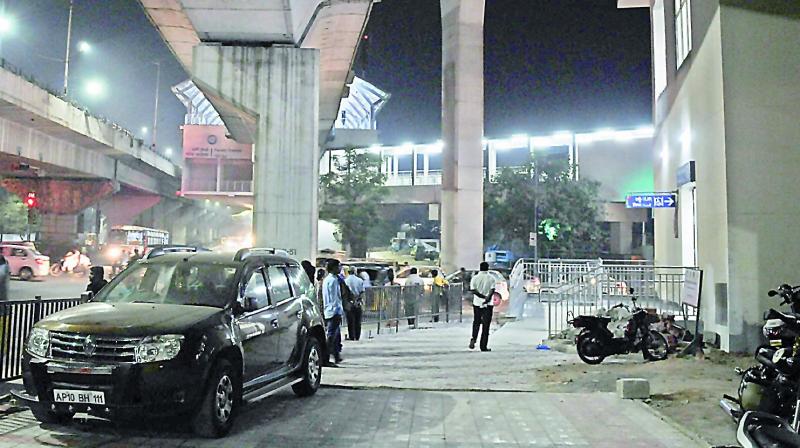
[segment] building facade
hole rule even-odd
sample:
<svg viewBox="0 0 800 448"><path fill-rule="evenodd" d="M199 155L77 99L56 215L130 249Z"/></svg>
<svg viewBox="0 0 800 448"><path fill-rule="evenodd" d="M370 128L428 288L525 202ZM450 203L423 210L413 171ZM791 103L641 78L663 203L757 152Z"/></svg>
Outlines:
<svg viewBox="0 0 800 448"><path fill-rule="evenodd" d="M800 3L780 0L651 0L652 25L655 135L653 150L655 190L678 192L678 209L655 210L655 260L658 265L697 266L704 270L701 315L706 333L717 338L723 350L749 351L759 344L764 311L779 304L766 296L767 291L782 283L799 283L797 256L800 251L796 230L800 211L792 205L800 190L795 174L800 168L800 84L797 77L800 55Z"/></svg>

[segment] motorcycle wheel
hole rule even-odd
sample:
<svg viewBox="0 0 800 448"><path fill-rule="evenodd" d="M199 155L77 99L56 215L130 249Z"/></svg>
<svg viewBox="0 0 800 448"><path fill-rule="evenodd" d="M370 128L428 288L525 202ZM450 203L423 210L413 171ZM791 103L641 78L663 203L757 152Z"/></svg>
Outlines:
<svg viewBox="0 0 800 448"><path fill-rule="evenodd" d="M581 360L586 363L592 365L600 364L604 360L605 356L603 355L589 355L589 344L600 345L595 336L590 332L580 333L577 339L576 344L577 352Z"/></svg>
<svg viewBox="0 0 800 448"><path fill-rule="evenodd" d="M651 329L642 342L642 351L643 355L646 360L655 361L665 360L668 356L669 346L665 336L659 332Z"/></svg>
<svg viewBox="0 0 800 448"><path fill-rule="evenodd" d="M61 275L63 271L62 270L60 264L53 264L50 268L49 272L51 276L53 276L57 277Z"/></svg>

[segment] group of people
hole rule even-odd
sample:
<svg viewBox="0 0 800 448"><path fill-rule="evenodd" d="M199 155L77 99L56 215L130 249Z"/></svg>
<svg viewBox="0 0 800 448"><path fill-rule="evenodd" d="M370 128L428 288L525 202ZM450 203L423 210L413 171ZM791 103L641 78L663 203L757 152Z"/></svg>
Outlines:
<svg viewBox="0 0 800 448"><path fill-rule="evenodd" d="M329 259L324 269L316 271L309 261L303 261L302 266L311 280L316 280L317 300L325 322L328 353L327 366L335 366L342 362L341 326L344 318L348 325L347 340L360 341L364 296L366 289L372 287L372 282L367 272L357 273L353 267L343 267L337 259ZM469 279L462 268L463 282L469 281L469 290L472 295L472 300L474 316L469 348L473 350L478 342L481 351L492 351L488 346L489 332L493 314L493 300L496 293L496 280L489 273L489 263L482 262L478 273ZM95 295L107 284L103 266L93 266L90 270L90 276L87 291ZM411 269L406 281L406 286L423 286L424 283L416 267ZM442 292L447 282L438 271L432 270L433 288ZM438 322L438 302L432 309L433 320ZM391 269L387 285L394 283ZM408 318L409 325L414 325L414 318ZM334 363L329 360L332 354Z"/></svg>
<svg viewBox="0 0 800 448"><path fill-rule="evenodd" d="M335 259L331 259L326 262L325 268L315 271L314 278L317 288L317 300L325 321L327 345L329 347L326 365L335 366L342 362L342 322L347 321L347 339L356 341L360 339L364 295L367 288L373 287L368 272L357 273L355 269L345 266ZM491 351L488 342L496 291L496 280L489 272L489 264L482 262L478 273L470 278L462 268L463 281L469 282L469 291L471 295L474 315L469 348L474 349L477 343L482 352ZM447 281L436 269L431 272L433 279L432 288L444 296L444 291ZM417 268L411 268L405 286L423 286L424 283ZM432 306L433 322L438 321L438 300L434 300ZM395 284L393 270L387 272L386 286ZM310 278L314 269L310 262L303 262L303 266ZM414 325L416 319L407 312L408 324ZM404 303L407 310L417 304Z"/></svg>

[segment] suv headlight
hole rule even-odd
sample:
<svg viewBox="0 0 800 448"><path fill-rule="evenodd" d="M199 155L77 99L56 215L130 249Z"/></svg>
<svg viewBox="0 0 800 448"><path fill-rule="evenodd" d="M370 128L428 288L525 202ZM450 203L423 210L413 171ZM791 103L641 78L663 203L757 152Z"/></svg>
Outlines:
<svg viewBox="0 0 800 448"><path fill-rule="evenodd" d="M29 353L41 357L47 357L50 344L50 334L49 330L36 327L32 329L27 341L26 348Z"/></svg>
<svg viewBox="0 0 800 448"><path fill-rule="evenodd" d="M158 336L149 336L142 340L137 346L135 350L135 363L146 363L169 360L174 358L179 352L185 336L179 335L160 335Z"/></svg>

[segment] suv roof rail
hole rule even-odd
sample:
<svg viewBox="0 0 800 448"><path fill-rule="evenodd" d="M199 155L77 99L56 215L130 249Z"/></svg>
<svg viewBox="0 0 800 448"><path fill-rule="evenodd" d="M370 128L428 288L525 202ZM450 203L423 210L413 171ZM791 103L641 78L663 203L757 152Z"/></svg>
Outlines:
<svg viewBox="0 0 800 448"><path fill-rule="evenodd" d="M144 258L147 260L151 259L170 253L179 253L183 252L187 253L210 252L210 250L206 248L197 246L181 245L166 245L164 246L156 246L152 248Z"/></svg>
<svg viewBox="0 0 800 448"><path fill-rule="evenodd" d="M289 252L283 249L269 248L242 248L236 252L234 257L234 261L241 261L245 259L250 256L257 255L277 255L289 257Z"/></svg>

